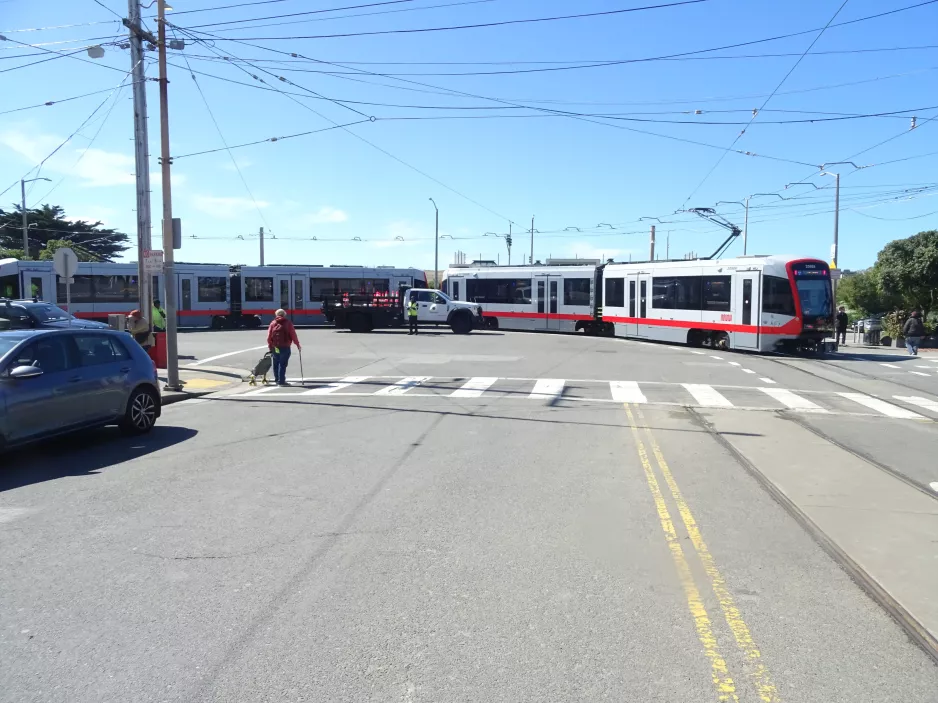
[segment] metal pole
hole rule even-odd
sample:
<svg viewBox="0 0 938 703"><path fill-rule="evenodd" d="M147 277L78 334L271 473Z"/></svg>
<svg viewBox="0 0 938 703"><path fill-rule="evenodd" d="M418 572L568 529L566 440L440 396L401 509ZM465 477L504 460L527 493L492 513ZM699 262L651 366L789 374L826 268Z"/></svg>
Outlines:
<svg viewBox="0 0 938 703"><path fill-rule="evenodd" d="M180 391L178 361L176 302L176 282L174 272L174 242L172 221L171 172L168 114L168 86L166 52L165 0L158 0L158 36L161 154L163 220L162 224L163 234L164 264L167 355L167 389Z"/></svg>
<svg viewBox="0 0 938 703"><path fill-rule="evenodd" d="M666 234L666 260L670 260L669 250L670 230L668 230Z"/></svg>
<svg viewBox="0 0 938 703"><path fill-rule="evenodd" d="M747 196L745 203L745 216L743 232L743 255L747 255L748 228L748 219L749 201L751 196Z"/></svg>
<svg viewBox="0 0 938 703"><path fill-rule="evenodd" d="M834 234L831 254L832 262L832 268L836 271L838 266L837 262L839 257L838 245L839 233L839 191L840 175L838 172L835 176L835 203ZM836 307L836 292L838 279L835 275L831 277L833 301Z"/></svg>
<svg viewBox="0 0 938 703"><path fill-rule="evenodd" d="M654 261L655 257L655 239L656 229L655 225L651 225L650 238L650 248L649 261Z"/></svg>
<svg viewBox="0 0 938 703"><path fill-rule="evenodd" d="M151 215L147 112L144 54L141 37L139 33L141 12L139 0L128 0L129 41L133 83L132 87L134 115L135 161L138 268L138 307L149 322L151 330L153 325L151 317L154 295L152 288L152 277L144 268L145 253L151 249Z"/></svg>
<svg viewBox="0 0 938 703"><path fill-rule="evenodd" d="M29 260L28 229L28 220L26 207L25 184L25 180L21 179L21 203L23 247L24 251L24 260Z"/></svg>
<svg viewBox="0 0 938 703"><path fill-rule="evenodd" d="M262 225L259 230L259 265L264 267L265 263L264 240L264 228Z"/></svg>
<svg viewBox="0 0 938 703"><path fill-rule="evenodd" d="M512 265L511 264L511 254L512 232L512 224L509 220L509 235L507 240L508 260L508 266Z"/></svg>
<svg viewBox="0 0 938 703"><path fill-rule="evenodd" d="M531 245L530 260L529 262L532 266L534 262L533 253L534 255L534 216L532 216L531 225Z"/></svg>
<svg viewBox="0 0 938 703"><path fill-rule="evenodd" d="M435 246L434 273L435 271L434 284L435 288L440 289L439 270L438 260L439 240L439 212L436 204L432 197L429 199L434 206L435 210Z"/></svg>

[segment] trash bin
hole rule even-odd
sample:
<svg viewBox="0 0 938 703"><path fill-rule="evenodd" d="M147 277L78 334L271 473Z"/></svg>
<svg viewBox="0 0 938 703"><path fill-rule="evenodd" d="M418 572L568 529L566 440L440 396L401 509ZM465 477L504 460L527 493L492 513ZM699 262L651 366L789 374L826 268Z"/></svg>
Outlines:
<svg viewBox="0 0 938 703"><path fill-rule="evenodd" d="M167 369L167 363L166 332L153 332L154 344L148 349L148 353L158 369Z"/></svg>
<svg viewBox="0 0 938 703"><path fill-rule="evenodd" d="M870 340L870 344L874 346L879 346L881 337L881 330L873 330L869 332Z"/></svg>

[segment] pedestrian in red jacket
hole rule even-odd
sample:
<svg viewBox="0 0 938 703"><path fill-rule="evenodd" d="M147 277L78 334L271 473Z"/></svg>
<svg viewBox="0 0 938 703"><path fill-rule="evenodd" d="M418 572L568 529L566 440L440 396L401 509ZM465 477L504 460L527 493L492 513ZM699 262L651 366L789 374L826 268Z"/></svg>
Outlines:
<svg viewBox="0 0 938 703"><path fill-rule="evenodd" d="M286 317L286 312L282 309L278 309L275 314L275 318L268 327L267 343L270 350L274 374L274 380L278 386L285 386L289 385L286 381L286 370L291 354L291 344L295 344L298 350L302 350L294 325Z"/></svg>

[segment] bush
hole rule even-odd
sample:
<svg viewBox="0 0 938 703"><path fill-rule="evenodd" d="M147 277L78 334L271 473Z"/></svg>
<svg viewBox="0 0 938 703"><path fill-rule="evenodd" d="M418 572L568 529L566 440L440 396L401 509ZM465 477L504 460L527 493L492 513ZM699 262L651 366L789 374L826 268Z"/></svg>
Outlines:
<svg viewBox="0 0 938 703"><path fill-rule="evenodd" d="M902 329L910 314L903 310L896 310L885 315L881 321L883 333L894 339L902 338Z"/></svg>

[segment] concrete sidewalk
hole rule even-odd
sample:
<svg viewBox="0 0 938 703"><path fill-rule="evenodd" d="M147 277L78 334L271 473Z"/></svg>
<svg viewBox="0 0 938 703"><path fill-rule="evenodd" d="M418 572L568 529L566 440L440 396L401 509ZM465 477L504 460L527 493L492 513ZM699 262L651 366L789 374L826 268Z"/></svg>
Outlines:
<svg viewBox="0 0 938 703"><path fill-rule="evenodd" d="M938 524L938 499L926 489L906 482L778 416L768 432L762 418L750 413L701 413L721 440L738 459L862 587L903 626L909 636L938 660L938 543L934 538Z"/></svg>
<svg viewBox="0 0 938 703"><path fill-rule="evenodd" d="M180 367L179 373L180 381L183 385L183 391L162 390L162 405L167 405L189 399L232 388L244 382L246 375L244 371L237 368L222 366L200 366L196 368ZM165 369L159 369L158 373L161 387L166 385L167 378Z"/></svg>

